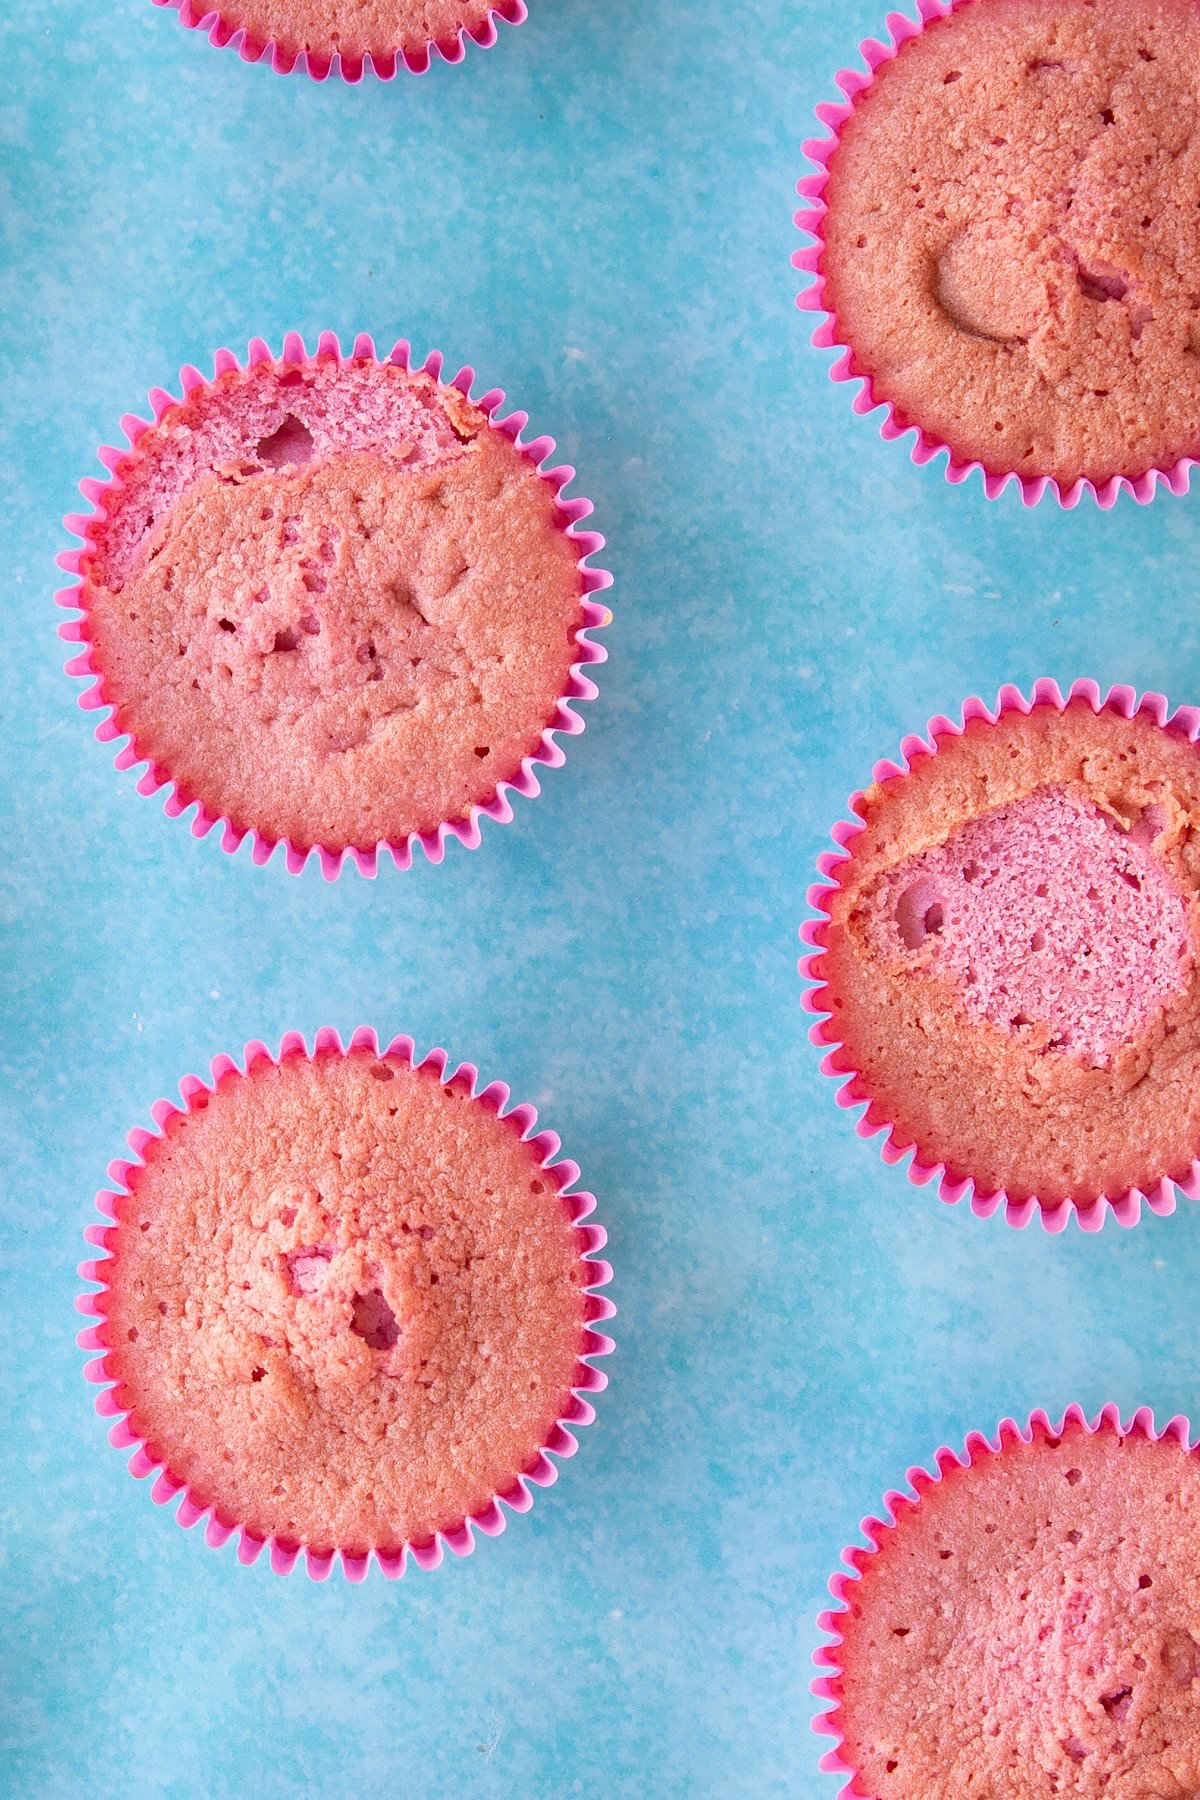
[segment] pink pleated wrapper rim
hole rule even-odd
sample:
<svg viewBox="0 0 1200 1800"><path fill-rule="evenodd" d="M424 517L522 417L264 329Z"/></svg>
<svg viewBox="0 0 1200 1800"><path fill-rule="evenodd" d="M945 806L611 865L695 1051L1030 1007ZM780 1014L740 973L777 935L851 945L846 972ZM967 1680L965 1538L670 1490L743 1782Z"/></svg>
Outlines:
<svg viewBox="0 0 1200 1800"><path fill-rule="evenodd" d="M969 1195L972 1212L986 1218L1002 1209L1008 1225L1022 1229L1036 1216L1048 1232L1061 1232L1073 1215L1084 1231L1099 1231L1110 1211L1119 1224L1130 1228L1139 1222L1142 1202L1158 1216L1174 1212L1176 1189L1192 1199L1200 1198L1200 1160L1194 1159L1186 1175L1164 1177L1147 1190L1132 1188L1117 1197L1103 1196L1080 1203L1070 1198L1043 1206L1035 1196L1016 1200L1003 1189L980 1192L971 1176L948 1170L944 1163L925 1161L912 1143L900 1142L895 1126L875 1106L863 1076L839 1061L845 1050L834 1030L827 986L817 969L825 949L831 902L850 857L853 841L865 828L857 809L864 796L861 790L850 797L851 819L837 822L831 833L836 849L822 853L816 865L822 879L807 890L807 902L819 915L800 926L801 941L810 947L798 967L809 987L800 1000L803 1008L819 1017L809 1030L810 1040L825 1052L820 1069L838 1083L836 1102L844 1108L866 1107L856 1123L857 1134L865 1139L882 1133L881 1157L892 1165L911 1155L906 1174L916 1186L936 1180L940 1199L953 1205ZM958 722L939 715L929 721L924 736L908 736L902 742L899 762L881 761L872 770L873 783L891 782L906 775L919 758L937 754L940 739L961 736L968 725L979 720L994 725L1000 717L1017 711L1026 716L1037 707L1052 706L1061 713L1071 702L1084 702L1097 714L1107 709L1126 719L1143 712L1157 725L1196 744L1200 736L1200 709L1184 706L1172 711L1166 697L1155 693L1138 694L1131 686L1112 686L1104 696L1094 680L1076 680L1065 697L1055 681L1044 677L1035 682L1029 700L1011 684L1001 688L994 708L976 696L965 700Z"/></svg>
<svg viewBox="0 0 1200 1800"><path fill-rule="evenodd" d="M1180 1414L1171 1418L1161 1431L1156 1429L1152 1409L1142 1406L1124 1426L1117 1404L1109 1402L1090 1423L1080 1405L1070 1404L1056 1428L1042 1409L1034 1410L1024 1428L1008 1417L1001 1422L993 1439L976 1430L967 1436L962 1453L944 1446L935 1453L933 1473L919 1466L906 1471L906 1489L885 1494L882 1518L868 1516L859 1527L868 1545L854 1544L843 1551L840 1560L852 1573L835 1572L828 1585L836 1605L818 1615L818 1629L831 1640L818 1646L813 1660L823 1672L810 1685L815 1697L832 1705L813 1719L814 1732L835 1739L834 1747L820 1758L821 1771L848 1777L839 1792L840 1800L868 1800L867 1789L857 1785L858 1772L847 1758L840 1720L842 1666L839 1653L843 1640L839 1624L852 1603L854 1586L905 1514L916 1509L927 1492L951 1470L963 1470L1020 1444L1029 1445L1035 1440L1056 1442L1070 1429L1083 1429L1089 1436L1108 1430L1123 1439L1136 1435L1154 1442L1174 1440L1185 1453L1193 1454L1190 1421Z"/></svg>
<svg viewBox="0 0 1200 1800"><path fill-rule="evenodd" d="M380 853L389 854L400 869L410 868L417 848L433 863L440 863L451 838L472 850L480 846L484 818L505 825L513 820L512 795L533 798L540 792L537 767L559 768L566 759L557 737L580 735L585 723L575 704L595 699L599 690L585 669L606 661L608 652L588 635L612 622L609 608L592 597L611 586L610 572L590 565L590 559L605 546L602 534L579 527L595 510L588 499L563 496L576 471L568 464L545 468L556 446L548 435L522 442L529 415L515 410L500 418L505 392L495 388L472 400L475 371L466 365L448 383L487 416L490 427L508 438L552 487L563 530L578 551L583 622L574 637L580 654L569 670L567 686L538 745L487 802L474 805L466 817L367 848L296 847L287 839L273 839L213 812L180 788L170 772L143 753L132 735L117 727L87 635L84 565L93 546L92 529L103 518L105 498L122 486L121 468L135 454L141 437L182 401L159 387L149 391L150 420L127 414L120 420L128 448L101 447L96 454L109 473L106 480L86 478L78 485L92 512L66 515L64 526L84 547L59 554L58 565L75 580L56 594L56 603L81 615L58 628L61 639L81 647L65 666L68 676L91 678L77 700L83 710L105 712L94 732L99 741L120 743L114 766L123 771L145 764L136 789L146 796L167 789L163 810L174 818L195 807L191 833L201 838L220 824L222 848L232 854L249 838L253 862L264 865L282 842L288 871L297 875L314 854L326 879L335 879L348 859L368 878L377 874ZM179 372L182 400L226 374L269 362L292 367L331 358L345 366L364 359L426 373L441 383L442 354L434 350L419 367L412 362L409 342L400 340L386 359L378 358L370 335L359 334L349 355L343 355L337 336L326 330L311 358L299 333L287 333L279 359L261 338L251 340L244 365L227 348L216 351L211 379L187 364Z"/></svg>
<svg viewBox="0 0 1200 1800"><path fill-rule="evenodd" d="M946 441L930 433L877 393L872 378L855 367L854 351L824 300L825 281L821 272L829 165L839 145L841 131L864 93L873 86L879 67L893 60L906 42L922 33L928 24L942 20L973 0L918 0L918 20L896 11L886 15L887 40L866 39L858 47L865 69L842 69L834 78L845 99L819 104L814 111L829 135L804 141L801 152L816 166L816 173L800 178L796 189L806 203L793 217L797 227L815 241L792 255L792 266L812 276L812 283L796 297L799 309L820 316L811 340L816 347L840 352L828 372L835 383L859 382L852 408L862 416L883 408L880 436L890 441L912 435L911 461L920 467L945 454L945 479L957 485L979 470L987 499L998 499L1010 484L1018 485L1024 505L1033 507L1049 492L1065 510L1074 508L1086 493L1104 510L1111 508L1123 490L1143 506L1154 500L1159 483L1178 496L1187 493L1196 458L1183 457L1168 469L1153 468L1138 477L1114 476L1098 484L1084 477L1064 486L1049 476L1027 477L1014 471L992 472L978 461L962 461Z"/></svg>
<svg viewBox="0 0 1200 1800"><path fill-rule="evenodd" d="M435 58L453 64L463 61L468 41L483 49L490 49L498 42L498 22L517 27L529 16L523 0L495 0L482 24L470 29L463 27L445 40L433 40L414 51L397 50L387 55L323 55L315 52L287 50L272 40L262 41L237 22L237 6L206 6L202 0L154 0L154 4L175 9L183 26L204 32L215 47L236 50L244 62L264 61L277 74L299 73L321 83L332 76L349 84L357 83L369 72L384 82L393 80L402 68L415 75L427 72Z"/></svg>
<svg viewBox="0 0 1200 1800"><path fill-rule="evenodd" d="M580 1352L568 1400L541 1449L511 1485L479 1511L440 1530L428 1544L407 1543L399 1551L315 1551L302 1544L256 1534L193 1491L133 1427L130 1414L116 1399L115 1377L109 1373L104 1327L108 1276L117 1253L117 1223L135 1171L144 1165L146 1148L163 1137L172 1118L192 1112L198 1095L206 1102L223 1079L242 1076L257 1065L310 1056L302 1034L285 1033L277 1057L259 1040L246 1044L241 1065L226 1054L213 1059L209 1081L190 1074L179 1083L182 1104L160 1099L151 1110L156 1129L138 1128L127 1134L133 1160L115 1160L107 1170L111 1184L95 1197L102 1222L86 1226L84 1239L104 1256L80 1264L80 1277L99 1286L78 1296L75 1310L98 1321L78 1334L79 1347L97 1354L84 1370L85 1380L100 1386L95 1411L113 1422L108 1435L115 1448L132 1451L129 1470L138 1480L153 1474L152 1498L160 1506L180 1501L174 1518L186 1529L206 1519L205 1542L217 1549L238 1532L238 1561L251 1565L267 1547L272 1570L287 1575L301 1558L310 1577L324 1581L337 1559L351 1582L365 1579L372 1555L385 1576L400 1578L409 1558L424 1570L440 1565L445 1549L462 1558L473 1551L477 1532L492 1538L506 1529L507 1511L526 1513L533 1504L533 1489L553 1485L558 1471L551 1458L571 1458L578 1448L576 1433L596 1419L590 1397L607 1387L607 1376L591 1362L613 1352L614 1340L594 1327L615 1317L615 1304L599 1291L612 1280L611 1265L596 1256L608 1241L603 1227L586 1222L597 1204L590 1192L574 1191L581 1172L573 1161L558 1158L561 1140L551 1130L535 1131L537 1113L531 1105L511 1106L508 1086L496 1081L481 1087L476 1066L465 1062L449 1073L447 1052L435 1048L418 1062L412 1039L398 1036L381 1051L373 1028L359 1027L344 1048L335 1028L317 1031L311 1058L360 1050L404 1059L413 1069L431 1069L446 1088L455 1086L513 1128L540 1156L540 1167L566 1209L589 1280L583 1290L584 1320Z"/></svg>

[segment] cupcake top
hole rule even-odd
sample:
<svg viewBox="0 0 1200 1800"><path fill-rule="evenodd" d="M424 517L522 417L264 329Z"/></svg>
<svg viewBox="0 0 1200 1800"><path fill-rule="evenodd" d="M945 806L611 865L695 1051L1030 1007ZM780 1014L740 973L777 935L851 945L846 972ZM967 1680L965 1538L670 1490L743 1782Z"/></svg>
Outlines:
<svg viewBox="0 0 1200 1800"><path fill-rule="evenodd" d="M449 43L463 31L474 32L485 26L497 0L224 0L220 10L227 26L244 29L259 44L275 43L287 55L309 52L323 59L337 55L357 59L369 55L386 62L394 53L418 54L432 43Z"/></svg>
<svg viewBox="0 0 1200 1800"><path fill-rule="evenodd" d="M399 1056L358 1051L257 1063L170 1121L131 1177L105 1273L107 1365L133 1426L200 1502L255 1533L320 1550L391 1551L428 1541L508 1492L537 1459L578 1378L588 1270L556 1181L513 1123Z"/></svg>
<svg viewBox="0 0 1200 1800"><path fill-rule="evenodd" d="M82 564L85 632L117 725L184 798L271 842L365 850L468 817L536 751L566 689L583 618L579 555L549 482L458 390L389 363L321 358L300 366L268 363L223 375L166 412L123 460Z"/></svg>
<svg viewBox="0 0 1200 1800"><path fill-rule="evenodd" d="M973 723L861 798L864 831L849 842L816 966L838 1066L856 1071L874 1122L894 1124L897 1142L987 1192L1085 1204L1186 1174L1200 1149L1200 846L1200 755L1186 738L1139 713L1130 720L1078 701Z"/></svg>
<svg viewBox="0 0 1200 1800"><path fill-rule="evenodd" d="M1167 467L1200 449L1200 214L1200 9L1188 0L972 0L904 43L857 102L830 161L823 251L824 299L859 374L870 376L877 396L965 461L979 461L987 471L1097 482Z"/></svg>
<svg viewBox="0 0 1200 1800"><path fill-rule="evenodd" d="M845 1741L841 1756L857 1774L855 1790L876 1800L958 1800L975 1793L993 1800L1044 1800L1052 1794L1110 1800L1187 1800L1200 1786L1200 1464L1178 1443L1074 1426L1060 1438L1043 1434L949 1471L914 1504L901 1503L895 1529L880 1533L878 1554L862 1558L862 1579L845 1584L849 1611L833 1615L842 1639L835 1722Z"/></svg>

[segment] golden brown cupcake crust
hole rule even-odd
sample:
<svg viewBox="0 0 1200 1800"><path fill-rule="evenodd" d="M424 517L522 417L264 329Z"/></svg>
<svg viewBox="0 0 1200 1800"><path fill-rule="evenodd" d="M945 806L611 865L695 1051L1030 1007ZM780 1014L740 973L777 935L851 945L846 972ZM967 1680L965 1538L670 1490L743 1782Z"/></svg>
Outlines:
<svg viewBox="0 0 1200 1800"><path fill-rule="evenodd" d="M138 1432L199 1501L255 1533L321 1549L394 1550L458 1525L531 1468L568 1400L583 1344L585 1263L556 1181L512 1123L399 1057L362 1051L257 1064L247 1076L227 1075L203 1107L173 1118L130 1178L131 1197L121 1203L103 1327L117 1399Z"/></svg>
<svg viewBox="0 0 1200 1800"><path fill-rule="evenodd" d="M990 472L1102 481L1171 466L1200 447L1200 90L1200 10L1192 0L970 0L946 19L932 23L881 67L845 125L830 164L821 270L839 341L851 347L854 367L902 417Z"/></svg>
<svg viewBox="0 0 1200 1800"><path fill-rule="evenodd" d="M428 44L450 42L462 31L476 31L486 23L495 0L228 0L221 10L228 25L245 28L258 43L274 42L289 55L308 51L320 57L373 55L384 59L394 52L420 53Z"/></svg>
<svg viewBox="0 0 1200 1800"><path fill-rule="evenodd" d="M1200 1784L1200 1463L1177 1443L1069 1426L1061 1440L1041 1436L950 1471L914 1505L902 1504L895 1530L882 1533L880 1553L865 1559L861 1580L847 1584L848 1612L834 1615L841 1636L838 1723L860 1792L878 1800L1030 1800L1191 1800Z"/></svg>

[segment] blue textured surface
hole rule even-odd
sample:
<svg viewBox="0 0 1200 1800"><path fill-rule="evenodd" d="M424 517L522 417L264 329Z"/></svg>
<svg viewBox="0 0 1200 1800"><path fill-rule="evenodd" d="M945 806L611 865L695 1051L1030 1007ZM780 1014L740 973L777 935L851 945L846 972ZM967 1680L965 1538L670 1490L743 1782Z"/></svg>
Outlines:
<svg viewBox="0 0 1200 1800"><path fill-rule="evenodd" d="M9 1407L0 1538L4 1789L15 1796L317 1797L832 1797L808 1729L814 1620L839 1549L909 1463L1007 1412L1079 1400L1197 1411L1200 1221L1191 1205L1129 1233L1018 1234L912 1189L846 1127L806 1045L794 967L804 890L829 826L877 756L968 692L1087 672L1200 700L1197 500L1062 513L950 488L852 416L792 307L792 188L814 105L884 10L881 1L532 0L533 20L456 69L348 91L245 67L143 0L6 0L0 25L0 605L3 1277L0 1373ZM219 344L328 326L439 347L504 387L579 468L618 579L601 696L561 772L476 854L332 886L196 842L117 774L75 707L51 606L61 516L121 413ZM282 1581L176 1529L108 1447L78 1372L75 1267L94 1189L153 1099L249 1036L363 1021L445 1045L536 1103L582 1165L611 1233L619 1347L598 1425L533 1512L467 1560L397 1584Z"/></svg>

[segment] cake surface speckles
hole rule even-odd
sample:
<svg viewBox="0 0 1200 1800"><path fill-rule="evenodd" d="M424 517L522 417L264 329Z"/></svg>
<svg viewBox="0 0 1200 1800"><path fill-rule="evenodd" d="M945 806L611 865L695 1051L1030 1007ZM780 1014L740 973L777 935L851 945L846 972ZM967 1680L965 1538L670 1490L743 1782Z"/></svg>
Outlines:
<svg viewBox="0 0 1200 1800"><path fill-rule="evenodd" d="M529 1469L568 1402L583 1343L586 1266L558 1188L512 1123L400 1058L357 1052L256 1064L247 1076L225 1076L213 1097L150 1145L120 1211L105 1328L118 1397L138 1430L203 1503L255 1532L319 1549L394 1550L458 1525Z"/></svg>
<svg viewBox="0 0 1200 1800"><path fill-rule="evenodd" d="M857 103L830 163L823 251L824 298L858 373L871 376L875 394L966 461L979 461L989 472L1099 481L1169 467L1200 448L1200 81L1200 7L1184 0L972 0L905 43Z"/></svg>
<svg viewBox="0 0 1200 1800"><path fill-rule="evenodd" d="M308 51L320 57L374 55L386 59L393 52L419 53L429 44L454 42L460 31L477 31L486 25L494 0L229 0L220 8L227 23L243 28L259 43L273 42L290 55Z"/></svg>
<svg viewBox="0 0 1200 1800"><path fill-rule="evenodd" d="M838 1722L858 1791L874 1800L1062 1800L1192 1800L1200 1784L1200 1464L1175 1442L1069 1426L1061 1440L1041 1436L950 1470L913 1505L905 1505L858 1581L847 1584L849 1611L835 1616L841 1636Z"/></svg>
<svg viewBox="0 0 1200 1800"><path fill-rule="evenodd" d="M537 751L569 682L583 610L578 555L549 485L520 451L456 390L388 364L321 359L297 367L269 364L223 376L169 411L130 451L83 562L85 627L116 723L185 798L272 842L364 850L465 818Z"/></svg>

